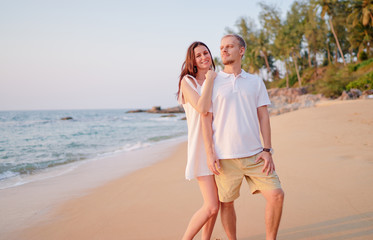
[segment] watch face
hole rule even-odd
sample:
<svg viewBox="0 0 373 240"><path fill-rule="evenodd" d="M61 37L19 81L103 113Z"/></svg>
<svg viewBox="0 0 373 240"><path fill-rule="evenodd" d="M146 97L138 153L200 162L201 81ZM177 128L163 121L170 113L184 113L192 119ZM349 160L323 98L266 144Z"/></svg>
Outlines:
<svg viewBox="0 0 373 240"><path fill-rule="evenodd" d="M273 148L263 148L263 151L271 153L273 156L274 152Z"/></svg>

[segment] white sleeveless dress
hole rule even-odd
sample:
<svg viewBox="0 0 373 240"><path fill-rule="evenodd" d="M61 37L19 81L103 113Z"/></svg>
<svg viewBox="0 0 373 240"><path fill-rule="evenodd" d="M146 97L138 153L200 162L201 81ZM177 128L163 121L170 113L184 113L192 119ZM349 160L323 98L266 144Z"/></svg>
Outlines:
<svg viewBox="0 0 373 240"><path fill-rule="evenodd" d="M179 100L179 104L182 104L186 114L188 129L188 149L187 164L185 174L186 179L190 180L200 176L213 175L213 173L209 169L207 165L207 156L205 151L202 130L200 115L198 111L196 111L190 103L185 103L183 97L182 91L180 88ZM183 77L189 85L201 96L203 89L204 83L201 87L193 76L188 75ZM194 81L197 87L196 89L195 85L190 81Z"/></svg>

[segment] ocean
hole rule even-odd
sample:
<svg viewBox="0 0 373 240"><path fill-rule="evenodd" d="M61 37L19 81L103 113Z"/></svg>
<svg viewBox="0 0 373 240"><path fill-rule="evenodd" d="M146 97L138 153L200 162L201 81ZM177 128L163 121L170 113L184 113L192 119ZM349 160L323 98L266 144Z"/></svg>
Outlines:
<svg viewBox="0 0 373 240"><path fill-rule="evenodd" d="M25 176L36 175L49 169L54 169L60 166L67 166L87 160L105 157L118 153L132 151L148 147L158 143L180 139L188 134L186 121L182 120L185 114L178 114L174 117L164 117L165 114L141 113L126 113L128 109L121 110L76 110L32 111L0 111L0 189L11 187L25 183L22 179ZM10 179L18 179L10 185L8 184ZM60 120L65 117L71 117L71 120Z"/></svg>

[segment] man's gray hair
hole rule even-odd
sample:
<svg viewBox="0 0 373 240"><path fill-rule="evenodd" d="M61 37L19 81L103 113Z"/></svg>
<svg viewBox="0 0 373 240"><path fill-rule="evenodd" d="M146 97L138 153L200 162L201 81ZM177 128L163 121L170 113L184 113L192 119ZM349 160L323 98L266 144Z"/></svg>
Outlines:
<svg viewBox="0 0 373 240"><path fill-rule="evenodd" d="M223 39L227 37L233 37L237 39L239 43L240 46L245 48L246 50L246 43L245 41L240 35L236 34L228 34L224 36L223 36L222 40Z"/></svg>

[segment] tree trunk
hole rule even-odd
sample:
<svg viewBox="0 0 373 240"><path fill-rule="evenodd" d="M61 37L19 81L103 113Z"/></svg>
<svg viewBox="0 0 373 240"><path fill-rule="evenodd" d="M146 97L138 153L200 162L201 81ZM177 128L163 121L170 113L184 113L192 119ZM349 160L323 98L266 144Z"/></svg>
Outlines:
<svg viewBox="0 0 373 240"><path fill-rule="evenodd" d="M334 58L335 64L338 64L338 51L336 48L335 53L335 60Z"/></svg>
<svg viewBox="0 0 373 240"><path fill-rule="evenodd" d="M332 22L331 17L329 17L329 23L333 34L336 41L337 46L343 60L344 65L346 66L346 62L341 48L339 43L338 38L335 32Z"/></svg>
<svg viewBox="0 0 373 240"><path fill-rule="evenodd" d="M312 68L311 54L310 48L308 46L308 59L309 67Z"/></svg>
<svg viewBox="0 0 373 240"><path fill-rule="evenodd" d="M330 55L329 43L327 46L327 51L329 64L332 64L331 53Z"/></svg>
<svg viewBox="0 0 373 240"><path fill-rule="evenodd" d="M317 57L315 53L314 59L315 73L315 80L316 80L318 76L318 74L317 69L318 71ZM315 52L316 54L316 51Z"/></svg>
<svg viewBox="0 0 373 240"><path fill-rule="evenodd" d="M369 60L370 57L370 42L367 42L367 56ZM369 36L367 30L364 30L365 33L368 38L369 38Z"/></svg>
<svg viewBox="0 0 373 240"><path fill-rule="evenodd" d="M269 64L268 59L268 58L267 54L264 50L263 53L267 69L268 75L268 81L270 78L270 73L271 73Z"/></svg>
<svg viewBox="0 0 373 240"><path fill-rule="evenodd" d="M285 61L286 76L286 88L289 88L289 81L288 68L288 64L286 60Z"/></svg>
<svg viewBox="0 0 373 240"><path fill-rule="evenodd" d="M292 52L292 56L295 66L295 68L297 75L299 86L299 87L303 87L302 86L301 80L298 67L297 60L296 56L294 56L294 52Z"/></svg>

